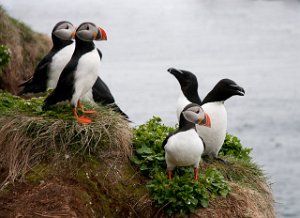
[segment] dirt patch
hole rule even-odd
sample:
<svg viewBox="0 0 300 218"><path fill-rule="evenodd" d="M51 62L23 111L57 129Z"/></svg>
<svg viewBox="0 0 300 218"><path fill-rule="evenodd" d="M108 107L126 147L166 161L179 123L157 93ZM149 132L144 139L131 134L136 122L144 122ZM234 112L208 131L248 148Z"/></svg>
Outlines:
<svg viewBox="0 0 300 218"><path fill-rule="evenodd" d="M75 217L90 217L90 212L79 196L80 192L76 186L63 182L58 179L55 179L36 185L21 183L13 187L12 193L8 192L0 197L0 217Z"/></svg>

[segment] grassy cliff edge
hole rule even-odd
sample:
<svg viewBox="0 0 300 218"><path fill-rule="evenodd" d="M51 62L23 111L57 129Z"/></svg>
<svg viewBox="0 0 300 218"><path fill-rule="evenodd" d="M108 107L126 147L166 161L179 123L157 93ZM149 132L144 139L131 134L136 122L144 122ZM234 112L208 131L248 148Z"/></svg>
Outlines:
<svg viewBox="0 0 300 218"><path fill-rule="evenodd" d="M166 217L170 216L177 217L276 217L271 189L262 171L251 159L249 149L243 148L237 138L228 135L221 153L222 157L231 162L231 166L215 162L209 164L201 162L199 183L190 181L189 169L175 171L175 179L171 182L167 182L163 153L161 149L161 141L172 128L165 127L158 118L152 118L146 124L132 129L124 118L108 108L100 106L95 108L98 113L92 116L93 122L89 125L80 125L75 121L67 104L59 105L44 113L41 108L44 97L34 98L27 100L15 96L0 90L0 217ZM28 26L11 17L0 7L0 43L9 48L11 56L10 63L0 70L0 88L15 94L18 90L17 84L31 76L37 62L51 46L48 38L31 30ZM198 193L201 199L194 199L194 193ZM194 206L190 208L190 199Z"/></svg>
<svg viewBox="0 0 300 218"><path fill-rule="evenodd" d="M96 108L97 114L93 116L93 123L87 126L78 124L72 116L71 110L67 104L55 106L48 112L43 112L41 108L44 97L34 98L27 100L0 91L0 146L1 150L0 155L0 216L11 217L20 215L25 216L106 217L164 217L170 215L177 217L185 216L177 207L182 207L182 199L178 200L178 194L173 192L174 203L172 207L164 191L170 192L170 188L180 190L181 194L187 193L181 188L185 187L193 196L193 191L188 186L197 186L199 191L208 186L208 201L190 211L186 216L194 217L275 217L272 194L266 179L260 169L250 159L244 158L248 151L242 155L241 148L234 155L230 154L232 143L238 143L230 137L227 142L229 146L224 145L223 157L233 164L227 165L216 162L209 164L201 162L200 183L192 182L189 170L175 173L175 179L170 184L166 178L166 171L164 167L164 159L160 157L158 153L149 153L155 143L160 143L157 137L163 138L160 121L156 118L151 119L145 126L138 127L132 130L122 116L107 108L100 106ZM159 170L158 180L149 176L152 169ZM149 149L139 149L138 140ZM159 199L167 199L163 206L158 204ZM228 185L229 189L223 190L224 186L223 181ZM143 162L134 161L136 155ZM218 192L212 192L216 187ZM134 138L132 147L132 135ZM159 191L158 195L155 190Z"/></svg>

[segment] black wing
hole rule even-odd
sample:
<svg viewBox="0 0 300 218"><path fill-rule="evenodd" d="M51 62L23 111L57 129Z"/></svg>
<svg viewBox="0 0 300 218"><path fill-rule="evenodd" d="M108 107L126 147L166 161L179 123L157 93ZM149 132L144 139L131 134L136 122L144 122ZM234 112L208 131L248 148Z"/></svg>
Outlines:
<svg viewBox="0 0 300 218"><path fill-rule="evenodd" d="M47 89L47 84L48 76L49 66L52 61L52 57L53 57L55 53L52 49L39 63L37 66L33 75L30 79L23 83L19 85L19 87L23 87L24 86L23 90L19 93L21 95L27 93L32 93L45 92Z"/></svg>
<svg viewBox="0 0 300 218"><path fill-rule="evenodd" d="M92 89L93 97L94 101L96 102L100 102L106 105L109 104L111 104L115 102L114 98L111 93L108 87L100 77L98 77Z"/></svg>
<svg viewBox="0 0 300 218"><path fill-rule="evenodd" d="M122 111L119 107L115 102L114 98L108 87L103 80L102 81L100 77L98 77L92 89L93 98L96 103L100 103L111 108L115 111L121 114L125 117L128 118L128 115Z"/></svg>

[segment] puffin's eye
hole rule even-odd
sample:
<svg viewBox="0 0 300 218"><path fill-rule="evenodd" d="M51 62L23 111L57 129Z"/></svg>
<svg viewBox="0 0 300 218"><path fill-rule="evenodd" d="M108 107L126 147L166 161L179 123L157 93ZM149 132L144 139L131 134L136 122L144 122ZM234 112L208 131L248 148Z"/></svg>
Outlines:
<svg viewBox="0 0 300 218"><path fill-rule="evenodd" d="M89 30L89 26L87 26L86 30Z"/></svg>
<svg viewBox="0 0 300 218"><path fill-rule="evenodd" d="M200 110L197 110L196 113L199 114Z"/></svg>
<svg viewBox="0 0 300 218"><path fill-rule="evenodd" d="M69 29L69 26L67 24L66 29Z"/></svg>

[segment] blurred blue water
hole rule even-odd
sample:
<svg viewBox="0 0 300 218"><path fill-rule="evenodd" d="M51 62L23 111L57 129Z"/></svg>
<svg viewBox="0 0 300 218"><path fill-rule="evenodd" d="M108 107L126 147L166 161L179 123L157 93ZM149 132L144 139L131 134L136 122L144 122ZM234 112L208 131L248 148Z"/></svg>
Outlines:
<svg viewBox="0 0 300 218"><path fill-rule="evenodd" d="M221 79L226 77L232 79L245 88L246 92L245 97L235 97L226 102L229 122L229 132L237 135L245 146L254 148L253 155L256 162L263 166L268 175L276 197L276 205L279 217L299 217L300 209L297 203L300 199L300 189L298 179L300 175L300 153L298 149L300 138L300 88L299 84L300 54L300 2L296 0L280 1L236 0L167 0L163 1L157 0L148 1L144 0L104 0L100 1L88 0L84 1L74 0L62 1L58 0L44 1L29 0L25 1L9 0L11 1L0 0L9 13L30 25L37 31L49 34L57 21L68 20L77 25L85 21L92 21L104 28L108 36L108 42L97 43L103 54L103 78L108 84L121 108L129 114L130 118L138 124L143 123L154 115L162 116L164 122L172 126L176 123L175 107L179 89L178 83L166 70L170 67L188 69L197 75L199 83L199 92L202 97Z"/></svg>

